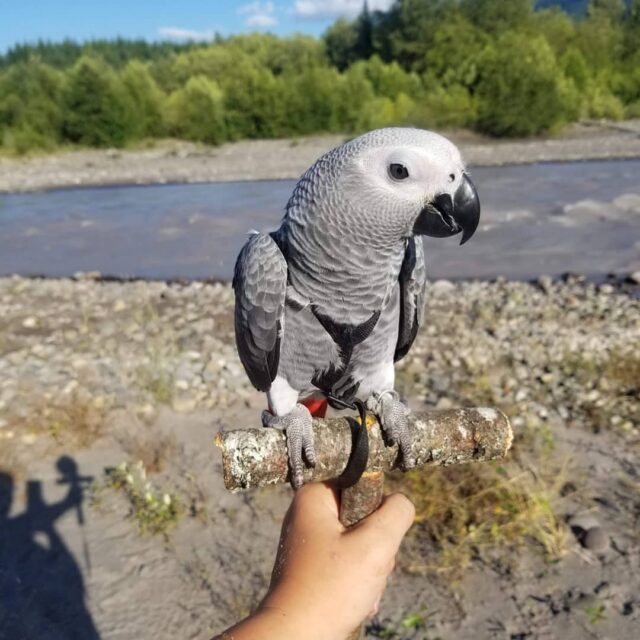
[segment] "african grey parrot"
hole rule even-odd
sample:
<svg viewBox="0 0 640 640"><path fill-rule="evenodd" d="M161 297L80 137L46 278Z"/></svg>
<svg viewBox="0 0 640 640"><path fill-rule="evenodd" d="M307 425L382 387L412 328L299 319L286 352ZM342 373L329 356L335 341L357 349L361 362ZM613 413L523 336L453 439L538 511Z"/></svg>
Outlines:
<svg viewBox="0 0 640 640"><path fill-rule="evenodd" d="M293 486L303 484L303 452L310 466L315 462L311 407L327 397L351 404L357 398L377 415L389 441L398 443L405 468L413 466L406 410L394 390L394 362L407 355L423 318L425 267L421 235L445 237L462 232L462 244L472 236L478 225L480 213L479 199L456 146L440 135L415 128L386 128L368 132L328 152L309 168L296 185L279 228L270 234L253 233L239 253L234 273L236 342L240 358L254 387L266 393L270 410L263 413L263 425L285 429Z"/></svg>

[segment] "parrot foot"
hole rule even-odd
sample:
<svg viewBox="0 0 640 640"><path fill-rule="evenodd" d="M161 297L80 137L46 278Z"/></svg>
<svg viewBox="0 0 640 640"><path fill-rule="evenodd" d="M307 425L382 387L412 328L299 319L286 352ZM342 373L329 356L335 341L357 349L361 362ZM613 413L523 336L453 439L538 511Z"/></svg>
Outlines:
<svg viewBox="0 0 640 640"><path fill-rule="evenodd" d="M411 438L408 423L409 408L400 401L397 392L393 390L387 390L382 392L372 394L367 401L367 408L378 417L382 428L386 436L392 444L398 444L402 458L403 468L407 470L415 467L416 463L411 451Z"/></svg>
<svg viewBox="0 0 640 640"><path fill-rule="evenodd" d="M303 452L309 467L315 467L316 462L312 424L312 417L307 407L299 403L288 413L281 416L275 416L266 410L262 413L263 426L282 429L285 431L291 476L291 482L294 489L300 488L303 483L303 472L305 467L303 459Z"/></svg>

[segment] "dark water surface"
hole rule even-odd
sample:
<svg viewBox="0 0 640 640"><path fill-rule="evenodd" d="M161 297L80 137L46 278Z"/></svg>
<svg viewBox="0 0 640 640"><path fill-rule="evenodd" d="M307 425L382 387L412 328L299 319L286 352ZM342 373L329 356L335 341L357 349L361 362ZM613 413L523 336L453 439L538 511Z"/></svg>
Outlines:
<svg viewBox="0 0 640 640"><path fill-rule="evenodd" d="M80 271L99 271L106 275L169 279L174 278L230 278L236 256L249 229L269 230L277 226L296 181L258 181L189 185L133 186L71 189L19 194L0 194L0 275L10 274L64 276ZM457 239L425 239L430 278L495 277L528 278L543 274L555 275L569 271L595 276L612 272L636 271L640 269L640 160L552 163L474 169L472 173L482 201L483 215L480 229L469 243L459 248Z"/></svg>

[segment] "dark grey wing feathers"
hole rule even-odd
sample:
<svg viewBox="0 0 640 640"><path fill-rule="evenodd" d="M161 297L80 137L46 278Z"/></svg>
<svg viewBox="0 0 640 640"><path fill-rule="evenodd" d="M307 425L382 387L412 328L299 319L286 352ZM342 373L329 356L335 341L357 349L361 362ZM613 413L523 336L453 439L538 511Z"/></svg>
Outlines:
<svg viewBox="0 0 640 640"><path fill-rule="evenodd" d="M409 238L399 277L400 293L400 317L398 338L394 356L395 362L405 357L413 343L423 319L426 275L423 244L420 238Z"/></svg>
<svg viewBox="0 0 640 640"><path fill-rule="evenodd" d="M251 382L260 391L267 392L276 376L280 357L280 347L284 318L284 309L287 281L287 266L286 261L278 246L269 235L254 234L249 239L239 254L235 267L233 285L235 293L235 331L238 353Z"/></svg>

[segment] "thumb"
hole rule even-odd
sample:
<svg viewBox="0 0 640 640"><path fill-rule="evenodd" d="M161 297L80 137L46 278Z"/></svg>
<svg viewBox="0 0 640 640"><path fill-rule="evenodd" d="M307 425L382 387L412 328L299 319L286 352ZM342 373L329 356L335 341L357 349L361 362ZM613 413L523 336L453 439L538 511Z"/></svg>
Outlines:
<svg viewBox="0 0 640 640"><path fill-rule="evenodd" d="M353 531L353 535L362 538L363 544L371 544L379 548L384 547L395 554L403 538L413 523L415 516L415 508L412 503L404 494L398 493L385 497L381 506L374 512L362 521Z"/></svg>

